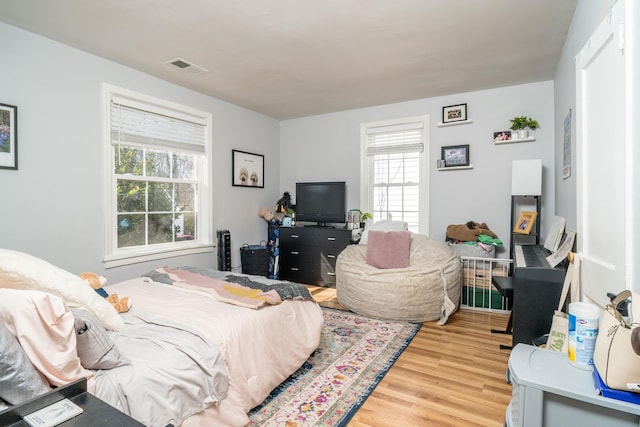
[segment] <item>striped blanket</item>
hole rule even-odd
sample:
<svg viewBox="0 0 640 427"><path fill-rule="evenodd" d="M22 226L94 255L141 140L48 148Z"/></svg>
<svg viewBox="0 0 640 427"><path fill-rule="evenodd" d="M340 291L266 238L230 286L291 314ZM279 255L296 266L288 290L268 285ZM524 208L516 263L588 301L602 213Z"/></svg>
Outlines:
<svg viewBox="0 0 640 427"><path fill-rule="evenodd" d="M141 276L146 279L179 287L204 292L223 302L255 309L268 305L280 304L284 299L313 300L307 288L297 283L277 281L245 275L237 275L230 272L224 272L202 268L185 266L174 269L166 267L157 268Z"/></svg>

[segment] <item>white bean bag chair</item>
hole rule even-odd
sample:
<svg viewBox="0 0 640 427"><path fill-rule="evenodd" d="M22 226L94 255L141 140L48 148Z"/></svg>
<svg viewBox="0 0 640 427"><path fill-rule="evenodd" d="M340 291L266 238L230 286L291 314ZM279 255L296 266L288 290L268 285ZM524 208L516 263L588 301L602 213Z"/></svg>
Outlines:
<svg viewBox="0 0 640 427"><path fill-rule="evenodd" d="M411 241L409 258L409 266L405 268L380 269L367 264L367 245L350 245L337 257L336 268L337 281L336 286L338 302L346 308L358 314L381 319L421 322L439 320L438 324L444 324L452 313L456 311L459 305L462 283L462 265L459 256L444 242L432 240L426 236L413 233Z"/></svg>

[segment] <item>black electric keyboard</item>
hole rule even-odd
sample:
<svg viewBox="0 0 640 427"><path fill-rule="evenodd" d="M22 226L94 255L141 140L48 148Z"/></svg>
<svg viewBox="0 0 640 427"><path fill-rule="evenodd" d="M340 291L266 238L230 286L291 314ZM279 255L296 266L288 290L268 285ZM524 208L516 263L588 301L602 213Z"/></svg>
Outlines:
<svg viewBox="0 0 640 427"><path fill-rule="evenodd" d="M550 267L546 258L552 253L542 245L515 245L514 251L516 267L538 267L536 268L545 267L550 268Z"/></svg>
<svg viewBox="0 0 640 427"><path fill-rule="evenodd" d="M557 307L565 277L567 265L566 261L552 269L545 257L552 253L541 245L515 245L514 250L514 268L513 281L514 289L513 312L513 345L520 343L531 344L533 339L537 338L549 332L554 311Z"/></svg>

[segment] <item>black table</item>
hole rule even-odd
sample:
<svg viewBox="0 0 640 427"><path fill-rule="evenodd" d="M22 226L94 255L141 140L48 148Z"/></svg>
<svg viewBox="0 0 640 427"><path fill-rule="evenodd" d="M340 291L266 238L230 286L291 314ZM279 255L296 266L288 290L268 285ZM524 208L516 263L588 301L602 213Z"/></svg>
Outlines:
<svg viewBox="0 0 640 427"><path fill-rule="evenodd" d="M60 426L71 427L109 427L113 426L124 427L144 427L144 425L86 391L86 380L84 378L58 388L0 412L0 426L30 427L28 423L24 421L23 417L63 399L68 399L83 409L83 413L58 425Z"/></svg>

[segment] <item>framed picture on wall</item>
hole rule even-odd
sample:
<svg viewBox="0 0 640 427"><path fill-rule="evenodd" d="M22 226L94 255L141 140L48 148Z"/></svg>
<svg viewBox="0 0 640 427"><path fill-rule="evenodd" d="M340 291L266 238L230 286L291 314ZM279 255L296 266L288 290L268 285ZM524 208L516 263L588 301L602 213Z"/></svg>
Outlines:
<svg viewBox="0 0 640 427"><path fill-rule="evenodd" d="M522 211L520 214L515 224L513 231L514 233L525 234L530 234L537 217L537 212Z"/></svg>
<svg viewBox="0 0 640 427"><path fill-rule="evenodd" d="M18 144L17 133L17 107L10 105L0 103L0 168L5 169L13 169L17 171L18 167L17 142Z"/></svg>
<svg viewBox="0 0 640 427"><path fill-rule="evenodd" d="M467 143L466 145L446 146L441 147L441 159L444 163L444 167L454 167L469 166L470 160L469 146Z"/></svg>
<svg viewBox="0 0 640 427"><path fill-rule="evenodd" d="M262 155L236 150L232 150L232 185L236 186L258 188L264 188L264 156Z"/></svg>
<svg viewBox="0 0 640 427"><path fill-rule="evenodd" d="M467 103L463 104L460 104L448 106L443 107L442 118L442 124L468 120L467 119Z"/></svg>

